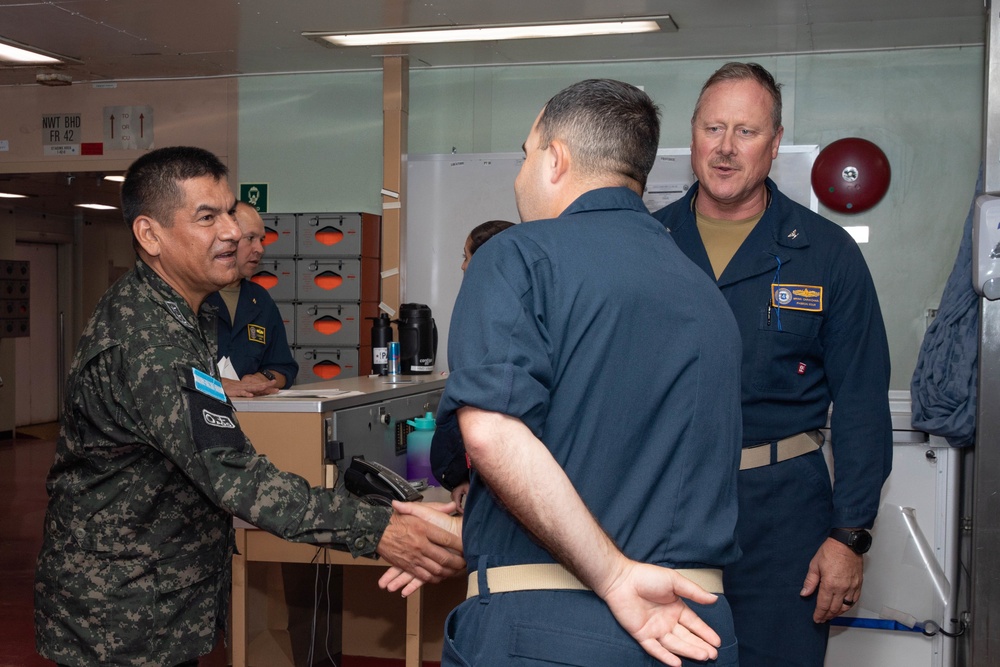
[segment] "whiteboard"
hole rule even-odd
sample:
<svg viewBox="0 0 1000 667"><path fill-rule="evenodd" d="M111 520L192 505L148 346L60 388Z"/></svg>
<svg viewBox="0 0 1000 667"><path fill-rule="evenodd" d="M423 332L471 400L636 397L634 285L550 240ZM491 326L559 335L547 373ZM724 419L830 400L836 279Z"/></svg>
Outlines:
<svg viewBox="0 0 1000 667"><path fill-rule="evenodd" d="M429 305L440 335L435 370L446 371L448 331L454 302L462 280L461 268L465 240L474 226L491 219L519 221L514 195L513 184L524 157L519 153L412 155L408 157L407 178L408 197L405 248L401 269L403 301ZM690 165L690 150L686 148L658 149L656 161L650 173L643 199L652 212L682 197L695 181ZM780 146L778 157L773 163L770 175L784 194L814 211L818 211L818 201L811 187L811 169L819 151L818 145Z"/></svg>

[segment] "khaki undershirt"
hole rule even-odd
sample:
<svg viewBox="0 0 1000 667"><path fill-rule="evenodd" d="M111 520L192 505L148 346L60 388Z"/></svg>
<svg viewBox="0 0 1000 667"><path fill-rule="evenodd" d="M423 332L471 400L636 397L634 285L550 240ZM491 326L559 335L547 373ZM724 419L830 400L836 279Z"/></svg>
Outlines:
<svg viewBox="0 0 1000 667"><path fill-rule="evenodd" d="M232 285L222 288L219 293L227 307L230 317L230 322L235 324L235 317L239 296L241 290L242 282L238 282L234 286Z"/></svg>
<svg viewBox="0 0 1000 667"><path fill-rule="evenodd" d="M763 215L763 211L756 215L746 219L734 221L712 218L695 211L696 215L697 227L710 260L714 274L717 280L722 274L736 252Z"/></svg>

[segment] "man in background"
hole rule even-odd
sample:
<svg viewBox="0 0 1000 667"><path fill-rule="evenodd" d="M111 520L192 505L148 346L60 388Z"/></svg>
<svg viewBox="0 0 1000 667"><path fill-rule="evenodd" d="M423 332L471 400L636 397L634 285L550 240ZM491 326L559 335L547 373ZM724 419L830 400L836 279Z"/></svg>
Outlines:
<svg viewBox="0 0 1000 667"><path fill-rule="evenodd" d="M223 377L222 381L226 394L231 397L247 397L272 394L293 384L299 367L290 350L282 317L276 305L267 290L251 280L263 254L264 223L256 209L245 202L237 202L235 217L242 233L237 252L237 265L240 276L238 280L207 297L206 303L218 309L218 360L228 359L239 380Z"/></svg>
<svg viewBox="0 0 1000 667"><path fill-rule="evenodd" d="M232 215L236 204L227 181L227 169L213 154L196 147L168 147L149 152L132 163L122 187L122 208L137 254L136 265L104 294L82 335L69 376L54 464L47 479L49 500L35 586L36 645L40 654L64 666L123 665L196 666L198 657L209 653L226 622L230 598L234 515L287 540L332 546L358 557L378 555L418 577L436 581L461 569L460 540L449 532L385 507L371 506L329 489L311 488L303 478L283 472L255 452L223 390L216 367L214 314L202 308L205 297L237 279L236 250L242 234Z"/></svg>
<svg viewBox="0 0 1000 667"><path fill-rule="evenodd" d="M469 598L452 612L446 624L444 665L511 666L546 662L596 666L649 664L647 654L667 664L680 666L682 657L734 666L736 650L729 609L721 590L721 568L737 558L735 482L739 450L738 333L719 291L678 249L661 225L649 215L640 197L658 146L659 111L644 92L618 81L589 79L561 91L544 106L524 144L525 159L514 186L522 223L492 238L468 265L452 318L449 352L450 375L438 413L445 423L457 419L473 466L462 531L469 565Z"/></svg>
<svg viewBox="0 0 1000 667"><path fill-rule="evenodd" d="M769 72L755 63L728 63L712 75L702 88L692 119L691 165L698 181L684 198L655 213L683 251L717 283L737 320L742 338L742 396L743 446L739 477L739 520L737 534L743 557L725 569L725 591L733 609L742 667L823 666L831 619L849 610L862 595L863 553L868 550L882 486L891 469L891 423L888 405L889 351L874 284L858 246L842 228L785 197L768 176L782 137L780 89ZM832 443L836 482L834 487L820 447L832 400Z"/></svg>

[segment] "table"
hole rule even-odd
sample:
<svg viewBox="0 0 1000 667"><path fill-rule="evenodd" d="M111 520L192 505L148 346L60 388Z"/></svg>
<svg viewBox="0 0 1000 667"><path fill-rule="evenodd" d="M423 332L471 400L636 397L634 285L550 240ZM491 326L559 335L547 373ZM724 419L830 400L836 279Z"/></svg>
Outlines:
<svg viewBox="0 0 1000 667"><path fill-rule="evenodd" d="M264 454L280 469L301 475L313 486L335 487L338 479L338 467L323 456L330 451L328 443L341 450L343 463L359 452L405 474L405 450L400 454L400 432L406 432L405 421L435 410L444 386L444 378L432 376L402 376L403 384L390 384L379 378L352 378L298 386L296 394L233 400L241 426L259 453ZM233 558L232 617L231 643L233 667L247 667L249 658L248 565L252 562L285 563L326 563L346 567L387 567L383 561L352 558L348 553L306 544L291 543L236 519L236 545L238 553ZM421 589L405 600L405 667L419 667L422 659L422 622L425 593ZM325 395L332 392L344 392L336 396Z"/></svg>

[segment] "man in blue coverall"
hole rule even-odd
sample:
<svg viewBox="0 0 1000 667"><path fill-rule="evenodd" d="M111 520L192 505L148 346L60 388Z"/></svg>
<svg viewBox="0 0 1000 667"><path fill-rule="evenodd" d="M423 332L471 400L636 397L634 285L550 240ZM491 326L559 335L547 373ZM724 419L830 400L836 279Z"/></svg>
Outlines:
<svg viewBox="0 0 1000 667"><path fill-rule="evenodd" d="M858 246L842 228L788 199L767 176L782 137L780 89L770 74L758 64L729 63L712 75L702 89L692 120L691 164L698 181L685 197L655 213L683 251L716 281L738 322L742 338L743 449L740 468L738 540L743 554L738 562L725 568L725 591L733 609L742 667L823 666L830 621L851 608L861 596L864 553L872 541L869 533L879 506L881 488L891 469L891 424L888 406L889 351L874 285ZM832 400L832 452L836 479L833 487L820 447Z"/></svg>
<svg viewBox="0 0 1000 667"><path fill-rule="evenodd" d="M239 280L208 297L205 301L218 309L218 359L229 358L240 380L222 379L226 394L231 397L245 397L272 394L293 384L298 371L298 365L291 354L282 317L275 303L266 290L249 279L254 273L263 254L264 223L256 209L245 202L238 202L235 213L242 235L237 250L237 266L241 276Z"/></svg>
<svg viewBox="0 0 1000 667"><path fill-rule="evenodd" d="M646 212L641 195L659 143L658 109L644 92L615 80L588 80L568 87L545 104L523 146L525 158L514 186L521 223L480 247L466 272L451 321L449 379L437 414L445 426L457 419L473 466L462 534L469 573L469 597L446 621L443 665L509 666L557 663L571 665L682 665L682 658L735 666L737 654L728 604L721 592L721 568L737 559L735 486L740 438L737 328L718 290L679 250L664 228Z"/></svg>

